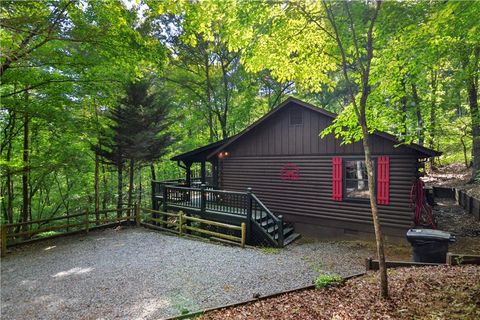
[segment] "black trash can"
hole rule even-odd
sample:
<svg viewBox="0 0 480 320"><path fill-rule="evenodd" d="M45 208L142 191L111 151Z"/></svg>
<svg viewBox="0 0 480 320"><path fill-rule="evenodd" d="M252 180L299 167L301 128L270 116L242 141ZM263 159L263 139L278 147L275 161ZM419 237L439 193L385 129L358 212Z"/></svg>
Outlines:
<svg viewBox="0 0 480 320"><path fill-rule="evenodd" d="M414 262L437 263L446 263L446 255L448 251L448 244L455 241L455 237L449 233L444 231L429 229L409 229L406 235L408 240L412 244L413 258Z"/></svg>

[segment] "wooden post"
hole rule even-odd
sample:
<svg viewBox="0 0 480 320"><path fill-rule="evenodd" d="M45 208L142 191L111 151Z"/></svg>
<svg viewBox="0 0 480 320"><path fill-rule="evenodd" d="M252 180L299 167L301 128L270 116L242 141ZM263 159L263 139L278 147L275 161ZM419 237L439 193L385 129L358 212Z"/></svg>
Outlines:
<svg viewBox="0 0 480 320"><path fill-rule="evenodd" d="M158 204L156 200L156 183L153 179L151 182L151 193L152 209L154 210L158 210Z"/></svg>
<svg viewBox="0 0 480 320"><path fill-rule="evenodd" d="M191 163L185 163L186 177L186 185L187 187L191 187Z"/></svg>
<svg viewBox="0 0 480 320"><path fill-rule="evenodd" d="M241 225L241 247L243 248L245 247L246 237L246 226L245 222L242 222Z"/></svg>
<svg viewBox="0 0 480 320"><path fill-rule="evenodd" d="M283 225L283 217L284 216L280 215L277 217L279 218L278 225L278 245L279 247L283 247L284 246L284 242Z"/></svg>
<svg viewBox="0 0 480 320"><path fill-rule="evenodd" d="M1 253L0 251L1 258L2 257L4 257L6 255L7 251L7 227L4 225L2 225L0 231Z"/></svg>
<svg viewBox="0 0 480 320"><path fill-rule="evenodd" d="M205 183L202 183L200 188L201 196L200 209L202 214L206 213L205 212L206 206L206 193L205 191L206 187Z"/></svg>
<svg viewBox="0 0 480 320"><path fill-rule="evenodd" d="M212 185L214 189L218 189L219 184L218 181L218 160L216 159L210 163L212 163Z"/></svg>
<svg viewBox="0 0 480 320"><path fill-rule="evenodd" d="M166 212L167 210L167 199L168 195L167 190L167 186L163 184L161 186L163 200L162 201L162 211Z"/></svg>
<svg viewBox="0 0 480 320"><path fill-rule="evenodd" d="M206 164L205 160L202 160L201 165L201 182L202 184L206 184Z"/></svg>
<svg viewBox="0 0 480 320"><path fill-rule="evenodd" d="M247 208L246 227L246 239L249 244L251 241L251 236L252 230L251 232L252 226L252 188L248 187L250 188L247 188Z"/></svg>
<svg viewBox="0 0 480 320"><path fill-rule="evenodd" d="M167 204L167 200L168 194L167 187L165 184L161 184L162 198L162 209L160 209L164 212L167 212L167 208L168 208ZM166 222L167 221L167 217L166 215L162 215L162 220ZM164 223L161 225L165 227L167 225ZM159 215L155 214L155 218L158 218L158 216Z"/></svg>
<svg viewBox="0 0 480 320"><path fill-rule="evenodd" d="M89 231L89 212L88 207L85 211L85 230L87 234Z"/></svg>
<svg viewBox="0 0 480 320"><path fill-rule="evenodd" d="M182 236L183 227L184 219L183 220L184 215L182 211L180 211L178 215L178 225L179 223L178 227L179 235Z"/></svg>
<svg viewBox="0 0 480 320"><path fill-rule="evenodd" d="M372 260L374 260L370 257L368 258L366 258L365 261L365 265L366 271L369 271L373 269L372 266Z"/></svg>
<svg viewBox="0 0 480 320"><path fill-rule="evenodd" d="M446 260L446 264L452 266L453 264L453 258L452 253L448 252L447 251Z"/></svg>
<svg viewBox="0 0 480 320"><path fill-rule="evenodd" d="M135 220L137 228L139 226L140 226L141 219L140 212L140 207L138 203L135 203Z"/></svg>

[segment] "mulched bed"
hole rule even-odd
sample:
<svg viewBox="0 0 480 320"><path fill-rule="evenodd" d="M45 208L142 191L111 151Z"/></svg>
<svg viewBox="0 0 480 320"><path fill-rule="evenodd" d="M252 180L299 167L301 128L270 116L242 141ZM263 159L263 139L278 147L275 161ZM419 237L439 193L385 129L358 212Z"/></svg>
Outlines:
<svg viewBox="0 0 480 320"><path fill-rule="evenodd" d="M376 273L368 273L367 275L349 280L344 286L295 292L233 308L229 308L208 313L200 319L204 319L350 319L480 319L480 266L467 266L453 267L442 266L438 267L406 268L389 270L390 294L390 299L381 301L378 297L378 282Z"/></svg>

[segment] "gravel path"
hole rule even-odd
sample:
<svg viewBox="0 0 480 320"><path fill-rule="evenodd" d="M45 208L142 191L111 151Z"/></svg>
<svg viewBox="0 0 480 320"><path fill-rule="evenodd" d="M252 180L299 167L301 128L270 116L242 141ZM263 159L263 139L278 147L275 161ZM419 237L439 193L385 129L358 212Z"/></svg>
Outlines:
<svg viewBox="0 0 480 320"><path fill-rule="evenodd" d="M87 236L83 235L52 239L16 249L1 261L1 319L157 319L179 314L183 311L194 311L249 299L256 294L265 295L310 284L319 273L330 272L346 275L363 271L363 260L369 253L363 248L357 248L340 243L316 242L291 244L286 249L245 249L182 238L140 228L128 228L119 230L110 229L92 232Z"/></svg>

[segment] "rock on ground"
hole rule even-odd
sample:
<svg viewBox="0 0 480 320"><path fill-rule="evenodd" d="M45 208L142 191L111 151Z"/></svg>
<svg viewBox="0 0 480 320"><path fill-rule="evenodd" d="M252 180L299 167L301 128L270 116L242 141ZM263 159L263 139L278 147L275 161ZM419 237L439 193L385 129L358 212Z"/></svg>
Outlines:
<svg viewBox="0 0 480 320"><path fill-rule="evenodd" d="M346 275L363 271L363 259L369 255L368 250L340 243L324 242L297 243L280 250L249 248L245 249L178 237L141 228L128 228L117 230L109 229L82 235L51 239L15 249L1 261L1 315L3 319L156 319L246 300L255 295L266 295L310 284L318 274L328 272Z"/></svg>

